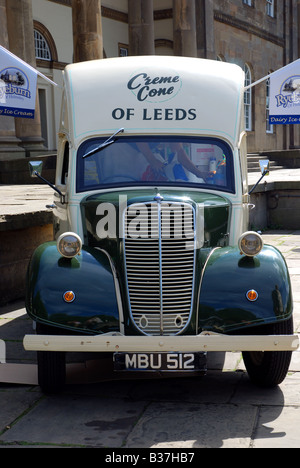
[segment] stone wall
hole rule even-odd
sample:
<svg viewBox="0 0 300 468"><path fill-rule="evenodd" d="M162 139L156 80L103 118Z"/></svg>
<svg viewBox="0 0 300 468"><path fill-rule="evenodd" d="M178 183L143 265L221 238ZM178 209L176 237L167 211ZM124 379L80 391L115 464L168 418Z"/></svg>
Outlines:
<svg viewBox="0 0 300 468"><path fill-rule="evenodd" d="M280 166L282 166L288 168L300 168L300 149L296 149L292 150L281 150L269 151L265 151L258 153L262 156L262 160L265 157L269 159L270 161L274 161Z"/></svg>
<svg viewBox="0 0 300 468"><path fill-rule="evenodd" d="M45 184L41 180L35 177L31 177L29 171L29 160L42 160L43 162L42 176L51 183L55 183L56 158L56 154L46 155L39 155L40 156L35 157L6 160L0 161L0 184L9 184L13 185L18 184Z"/></svg>
<svg viewBox="0 0 300 468"><path fill-rule="evenodd" d="M255 192L251 196L251 203L256 206L250 210L249 229L254 230L272 229L295 230L300 230L300 189L283 189L285 188Z"/></svg>
<svg viewBox="0 0 300 468"><path fill-rule="evenodd" d="M283 23L277 19L267 18L265 12L265 2L256 2L255 8L248 8L240 0L215 2L214 19L214 50L216 55L226 61L235 63L243 68L247 64L251 72L252 83L266 76L271 72L279 69L284 65L283 58L284 54ZM247 132L247 144L249 153L254 153L260 150L274 150L286 147L288 135L284 126L274 126L273 133L267 133L266 122L266 81L252 88L252 130ZM280 10L282 2L278 2Z"/></svg>
<svg viewBox="0 0 300 468"><path fill-rule="evenodd" d="M18 299L24 298L25 292L25 283L27 267L32 254L36 247L42 243L53 239L53 228L52 224L45 224L36 226L28 227L24 229L10 230L0 232L0 274L1 278L0 287L0 306Z"/></svg>

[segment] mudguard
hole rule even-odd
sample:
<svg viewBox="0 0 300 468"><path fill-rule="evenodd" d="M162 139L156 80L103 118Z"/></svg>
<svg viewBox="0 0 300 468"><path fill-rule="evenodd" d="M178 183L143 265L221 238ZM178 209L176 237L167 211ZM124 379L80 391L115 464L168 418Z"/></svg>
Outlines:
<svg viewBox="0 0 300 468"><path fill-rule="evenodd" d="M213 250L204 267L201 285L198 324L201 329L221 333L228 333L251 327L288 319L292 315L293 309L291 286L288 270L284 258L278 250L271 246L264 246L260 254L253 258L242 256L238 247L226 247ZM254 302L250 302L246 296L247 292L253 289L258 293L258 299Z"/></svg>
<svg viewBox="0 0 300 468"><path fill-rule="evenodd" d="M63 258L57 250L55 242L48 242L38 247L33 254L27 271L26 306L27 312L32 319L39 322L63 328L91 334L119 331L119 314L113 274L109 260L105 254L99 250L91 248L83 247L81 254L71 259ZM75 300L70 303L66 303L63 298L63 294L71 289L75 294Z"/></svg>

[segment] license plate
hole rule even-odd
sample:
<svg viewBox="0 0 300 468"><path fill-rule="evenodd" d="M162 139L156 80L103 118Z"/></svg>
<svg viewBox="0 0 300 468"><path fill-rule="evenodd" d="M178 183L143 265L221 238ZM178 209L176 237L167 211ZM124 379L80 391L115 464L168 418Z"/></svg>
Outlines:
<svg viewBox="0 0 300 468"><path fill-rule="evenodd" d="M206 365L206 357L205 353L114 353L114 368L119 371L123 370L132 371L187 371L206 370L205 363Z"/></svg>

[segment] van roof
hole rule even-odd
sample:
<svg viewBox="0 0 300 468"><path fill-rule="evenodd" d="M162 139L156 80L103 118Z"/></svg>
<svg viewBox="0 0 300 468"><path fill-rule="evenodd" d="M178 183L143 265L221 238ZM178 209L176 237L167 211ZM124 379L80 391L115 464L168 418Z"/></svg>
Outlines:
<svg viewBox="0 0 300 468"><path fill-rule="evenodd" d="M239 140L243 103L244 81L244 72L239 66L218 61L194 58L166 56L135 56L91 61L69 65L65 69L64 78L69 114L70 135L76 148L85 139L93 136L110 135L122 126L125 130L124 134L184 134L214 136L222 138L234 145Z"/></svg>

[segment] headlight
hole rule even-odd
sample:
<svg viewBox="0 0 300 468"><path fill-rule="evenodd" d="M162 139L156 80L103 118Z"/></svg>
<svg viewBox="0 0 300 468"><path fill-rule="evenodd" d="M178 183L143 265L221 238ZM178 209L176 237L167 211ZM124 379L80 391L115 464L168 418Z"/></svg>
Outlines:
<svg viewBox="0 0 300 468"><path fill-rule="evenodd" d="M60 254L65 257L70 258L71 258L79 254L81 250L82 246L82 242L80 237L75 233L71 232L66 232L59 236L58 240L57 241L57 248Z"/></svg>
<svg viewBox="0 0 300 468"><path fill-rule="evenodd" d="M240 238L238 243L240 251L247 256L248 256L252 257L258 254L259 254L263 247L264 243L262 238L258 233L254 232L245 232Z"/></svg>

